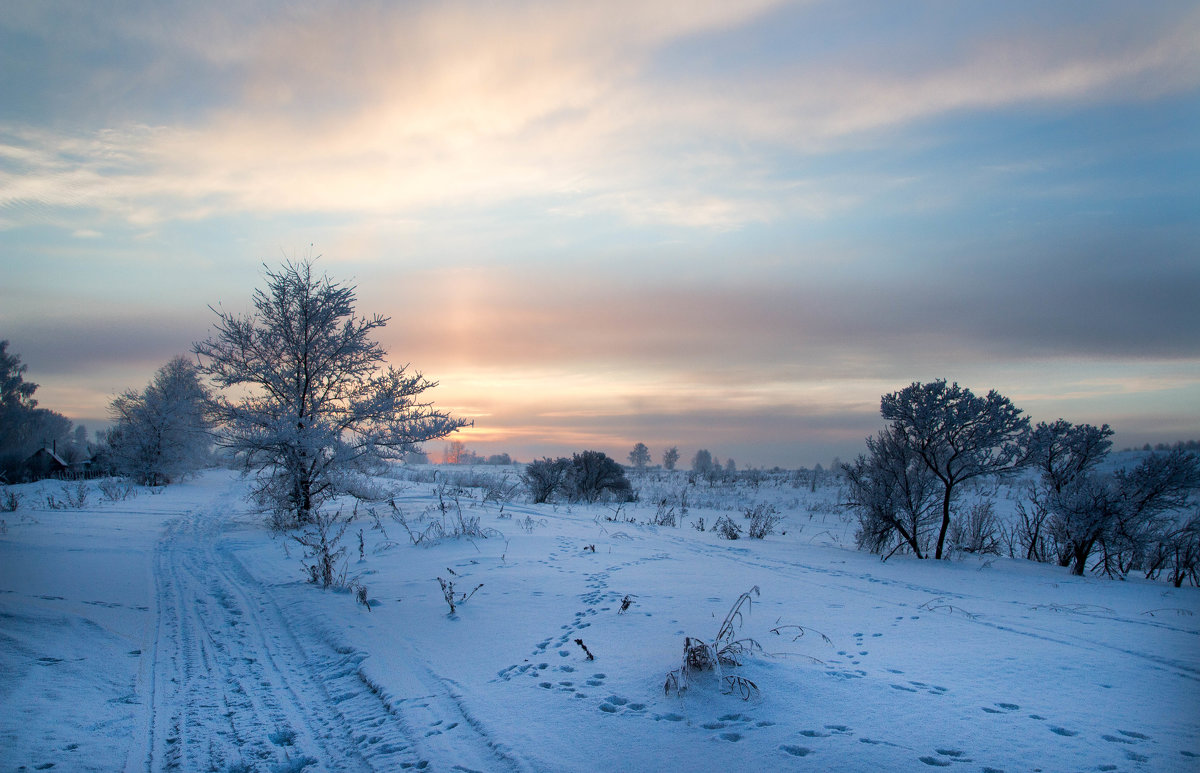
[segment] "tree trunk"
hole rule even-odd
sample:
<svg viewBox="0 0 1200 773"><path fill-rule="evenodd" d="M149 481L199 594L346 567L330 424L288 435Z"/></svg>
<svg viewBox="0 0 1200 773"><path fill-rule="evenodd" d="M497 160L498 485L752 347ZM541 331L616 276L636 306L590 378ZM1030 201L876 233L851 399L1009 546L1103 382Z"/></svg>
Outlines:
<svg viewBox="0 0 1200 773"><path fill-rule="evenodd" d="M1073 546L1073 562L1071 568L1071 574L1077 576L1084 576L1086 568L1086 562L1092 551L1094 543L1093 539L1078 543Z"/></svg>
<svg viewBox="0 0 1200 773"><path fill-rule="evenodd" d="M950 484L947 484L944 491L942 511L942 521L937 542L935 556L935 560L942 560L945 539L950 523L950 509L952 489Z"/></svg>

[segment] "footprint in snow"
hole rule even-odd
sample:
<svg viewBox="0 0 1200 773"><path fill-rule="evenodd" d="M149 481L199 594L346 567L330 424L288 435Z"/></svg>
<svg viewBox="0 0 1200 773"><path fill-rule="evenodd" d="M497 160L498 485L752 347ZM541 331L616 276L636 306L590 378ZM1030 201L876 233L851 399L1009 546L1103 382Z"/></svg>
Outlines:
<svg viewBox="0 0 1200 773"><path fill-rule="evenodd" d="M931 756L923 756L918 758L922 763L930 766L943 767L948 767L952 765L952 761L949 760Z"/></svg>

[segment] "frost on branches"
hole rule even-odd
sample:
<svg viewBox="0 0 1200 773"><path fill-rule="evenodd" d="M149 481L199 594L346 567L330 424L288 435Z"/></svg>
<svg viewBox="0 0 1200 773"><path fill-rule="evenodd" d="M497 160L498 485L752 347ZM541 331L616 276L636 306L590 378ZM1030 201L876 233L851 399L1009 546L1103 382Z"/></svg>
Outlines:
<svg viewBox="0 0 1200 773"><path fill-rule="evenodd" d="M222 428L220 443L237 453L248 471L258 472L256 499L274 514L277 527L310 524L318 507L331 497L346 492L347 485L357 474L376 472L387 459L398 459L424 442L446 436L468 423L421 401L422 393L437 385L418 373L384 365L385 352L372 337L373 331L386 325L388 318L355 316L355 288L314 275L311 259L286 263L275 271L263 266L268 286L252 295L255 314L239 316L214 309L218 317L213 335L194 346L202 370L218 388L229 391L214 398L214 409Z"/></svg>

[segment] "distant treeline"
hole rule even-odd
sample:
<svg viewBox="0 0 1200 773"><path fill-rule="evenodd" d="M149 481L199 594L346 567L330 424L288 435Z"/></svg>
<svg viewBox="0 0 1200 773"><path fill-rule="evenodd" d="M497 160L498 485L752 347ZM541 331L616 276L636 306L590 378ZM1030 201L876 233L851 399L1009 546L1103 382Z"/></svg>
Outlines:
<svg viewBox="0 0 1200 773"><path fill-rule="evenodd" d="M1159 443L1152 446L1149 442L1143 445L1140 450L1145 451L1169 451L1173 450L1194 451L1200 451L1200 440L1187 440L1185 441L1179 441L1173 444L1163 443ZM1126 448L1125 451L1132 451L1140 449Z"/></svg>

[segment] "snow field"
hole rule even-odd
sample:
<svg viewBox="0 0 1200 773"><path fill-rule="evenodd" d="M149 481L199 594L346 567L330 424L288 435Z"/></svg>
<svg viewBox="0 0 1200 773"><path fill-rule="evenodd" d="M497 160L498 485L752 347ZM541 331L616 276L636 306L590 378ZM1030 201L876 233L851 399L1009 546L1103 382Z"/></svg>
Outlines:
<svg viewBox="0 0 1200 773"><path fill-rule="evenodd" d="M879 558L847 549L854 526L825 507L833 489L695 490L682 527L647 527L657 508L653 498L632 506L531 506L514 499L501 508L471 488L458 495L463 511L504 536L415 546L380 504L380 530L364 512L344 535L349 571L368 587L369 612L345 592L324 592L303 581L298 546L268 532L242 499L245 484L229 472L212 472L163 492L74 511L24 508L8 514L0 543L0 769L135 770L742 770L1191 770L1200 769L1200 598L1194 588L1069 576L1064 569L995 557L938 562ZM711 638L737 596L757 584L762 590L739 629L774 656L753 656L735 672L759 684L760 693L746 702L702 681L679 697L662 692L666 673L679 665L685 635ZM690 527L752 502L777 501L788 534L730 542ZM413 525L436 515L434 483L407 483L395 501ZM450 616L437 577L478 592ZM813 629L798 642L770 631L786 623ZM358 529L363 532L365 559L358 557Z"/></svg>

